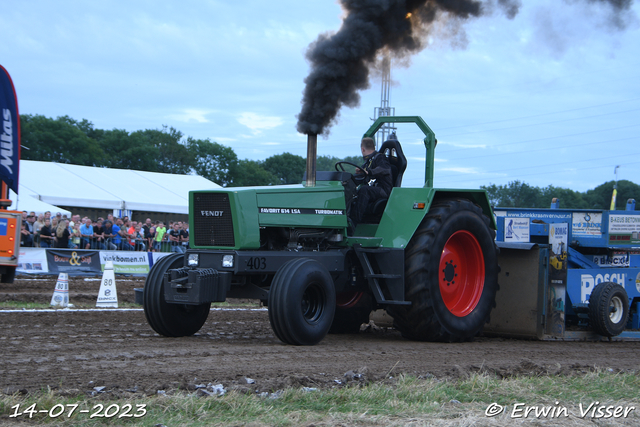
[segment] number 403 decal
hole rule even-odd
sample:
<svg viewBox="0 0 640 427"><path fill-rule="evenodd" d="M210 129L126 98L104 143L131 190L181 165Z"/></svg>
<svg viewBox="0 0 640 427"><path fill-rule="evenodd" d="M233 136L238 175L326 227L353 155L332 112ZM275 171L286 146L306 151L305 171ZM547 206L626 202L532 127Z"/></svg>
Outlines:
<svg viewBox="0 0 640 427"><path fill-rule="evenodd" d="M266 258L264 257L252 257L247 260L247 267L252 270L262 270L266 269Z"/></svg>

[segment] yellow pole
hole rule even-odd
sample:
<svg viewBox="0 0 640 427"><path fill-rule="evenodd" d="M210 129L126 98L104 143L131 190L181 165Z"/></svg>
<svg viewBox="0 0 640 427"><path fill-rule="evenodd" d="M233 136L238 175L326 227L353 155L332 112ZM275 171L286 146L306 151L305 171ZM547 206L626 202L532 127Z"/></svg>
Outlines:
<svg viewBox="0 0 640 427"><path fill-rule="evenodd" d="M617 193L617 189L616 186L614 186L610 208L610 210L615 210L616 200Z"/></svg>
<svg viewBox="0 0 640 427"><path fill-rule="evenodd" d="M616 206L617 186L617 170L619 167L619 165L616 165L614 169L615 179L615 181L613 190L611 203L610 208L610 210L615 210Z"/></svg>

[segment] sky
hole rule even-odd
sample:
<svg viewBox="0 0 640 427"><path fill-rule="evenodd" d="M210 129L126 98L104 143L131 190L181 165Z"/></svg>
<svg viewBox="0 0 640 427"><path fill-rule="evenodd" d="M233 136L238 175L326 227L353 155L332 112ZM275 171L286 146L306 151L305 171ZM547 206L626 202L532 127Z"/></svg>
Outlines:
<svg viewBox="0 0 640 427"><path fill-rule="evenodd" d="M0 62L11 75L17 92L20 113L90 120L96 128L135 130L174 127L187 136L214 141L232 148L240 159L260 160L286 152L306 157L306 136L295 131L306 77L311 69L305 57L308 46L322 33L338 31L345 13L338 2L330 0L149 1L80 1L2 0L0 19ZM555 186L584 192L612 179L625 179L640 184L640 4L634 0L631 11L623 15L624 28L613 25L614 17L609 6L583 0L523 0L518 14L512 20L499 12L461 22L450 20L438 26L426 42L427 47L407 60L392 62L390 104L396 115L421 116L436 134L434 186L440 188L478 188L483 185L505 185L516 180L538 187ZM381 102L381 80L374 76L368 89L361 92L360 107L341 109L337 123L318 139L318 155L341 157L359 155L359 142ZM397 135L409 162L402 186L417 187L424 185L425 153L421 131L413 124L399 125Z"/></svg>

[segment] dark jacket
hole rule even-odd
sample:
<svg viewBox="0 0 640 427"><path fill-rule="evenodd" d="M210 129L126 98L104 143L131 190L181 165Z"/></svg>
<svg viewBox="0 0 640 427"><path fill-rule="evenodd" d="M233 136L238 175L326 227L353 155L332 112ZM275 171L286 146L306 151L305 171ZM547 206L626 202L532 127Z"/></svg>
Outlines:
<svg viewBox="0 0 640 427"><path fill-rule="evenodd" d="M385 155L376 151L371 154L364 157L364 163L361 169L368 172L368 180L369 185L381 187L389 197L393 185L392 180L392 172L391 167Z"/></svg>

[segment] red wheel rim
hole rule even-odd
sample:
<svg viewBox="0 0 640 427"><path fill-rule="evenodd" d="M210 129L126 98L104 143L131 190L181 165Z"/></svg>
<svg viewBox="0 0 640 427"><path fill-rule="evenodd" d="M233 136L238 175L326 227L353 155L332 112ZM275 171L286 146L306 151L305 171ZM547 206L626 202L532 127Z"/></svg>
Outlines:
<svg viewBox="0 0 640 427"><path fill-rule="evenodd" d="M440 292L445 305L452 314L458 317L464 317L473 311L481 297L484 285L485 272L484 265L484 257L479 243L473 234L465 230L460 230L451 235L445 245L441 256L438 275Z"/></svg>
<svg viewBox="0 0 640 427"><path fill-rule="evenodd" d="M337 307L346 308L350 308L354 306L359 302L362 297L364 293L363 292L347 291L348 292L343 292L336 295L336 301Z"/></svg>

